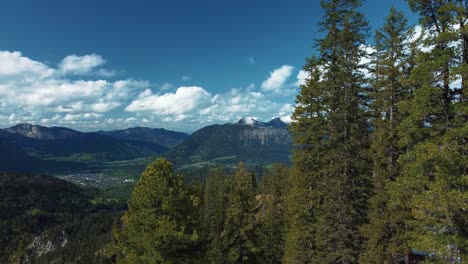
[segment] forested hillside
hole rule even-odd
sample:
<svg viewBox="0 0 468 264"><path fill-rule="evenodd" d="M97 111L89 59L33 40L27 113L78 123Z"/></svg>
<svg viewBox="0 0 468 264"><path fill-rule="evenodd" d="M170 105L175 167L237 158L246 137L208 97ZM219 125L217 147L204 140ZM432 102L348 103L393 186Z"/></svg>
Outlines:
<svg viewBox="0 0 468 264"><path fill-rule="evenodd" d="M162 129L154 129L143 127L137 127L133 128L129 128L124 130L102 131L97 132L103 135L107 135L119 139L141 141L158 144L163 146L169 149L174 147L188 137L189 135L185 133L166 130L161 128Z"/></svg>
<svg viewBox="0 0 468 264"><path fill-rule="evenodd" d="M468 159L468 109L467 98L468 58L467 1L408 1L410 8L420 17L420 25L416 28L409 25L403 13L393 8L389 12L384 25L373 34L373 46L367 41L372 32L363 13L359 11L361 0L322 0L323 15L319 30L324 34L314 43L315 51L304 67L308 77L298 96L290 130L294 144L292 168L277 164L264 173L261 182L239 162L233 175L226 175L222 168L213 168L203 183L183 184L183 176L176 174L168 161L159 159L149 166L143 174L130 198L128 210L113 231L114 241L108 251L120 263L389 263L463 263L467 261L468 247L467 181ZM222 135L228 137L231 132L223 131ZM197 132L211 135L208 130Z"/></svg>
<svg viewBox="0 0 468 264"><path fill-rule="evenodd" d="M25 174L0 173L0 208L2 212L0 216L0 263L107 263L107 258L100 253L111 240L111 229L113 221L121 215L121 210L126 206L115 202L102 203L102 198L107 198L105 194L95 189L82 189L68 182L49 176Z"/></svg>
<svg viewBox="0 0 468 264"><path fill-rule="evenodd" d="M213 125L205 127L195 132L189 137L174 148L162 155L173 163L176 168L188 171L212 166L223 165L227 167L231 167L242 161L250 166L264 166L276 162L290 163L290 152L292 145L291 136L288 130L288 125L279 119L275 119L266 123L245 118L234 124Z"/></svg>

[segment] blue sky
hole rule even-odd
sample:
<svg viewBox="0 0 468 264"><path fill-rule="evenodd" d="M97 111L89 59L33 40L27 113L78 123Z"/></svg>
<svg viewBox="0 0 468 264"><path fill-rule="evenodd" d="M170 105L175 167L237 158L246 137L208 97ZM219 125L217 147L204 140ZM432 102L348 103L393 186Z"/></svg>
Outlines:
<svg viewBox="0 0 468 264"><path fill-rule="evenodd" d="M0 94L0 128L22 122L70 127L85 131L140 126L159 127L190 132L209 124L233 122L242 117L249 116L265 121L276 116L287 116L291 113L301 77L300 70L306 58L314 52L312 46L317 35L317 24L323 14L318 1L213 0L207 1L181 0L152 1L148 0L72 0L3 0L0 4ZM361 9L366 15L373 29L379 28L392 5L406 12L412 25L417 21L409 11L405 0L367 0Z"/></svg>

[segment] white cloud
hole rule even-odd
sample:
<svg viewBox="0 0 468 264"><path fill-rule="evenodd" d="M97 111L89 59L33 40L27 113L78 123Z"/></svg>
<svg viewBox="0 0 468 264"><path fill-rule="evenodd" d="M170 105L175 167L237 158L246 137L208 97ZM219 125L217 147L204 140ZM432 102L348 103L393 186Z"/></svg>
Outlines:
<svg viewBox="0 0 468 264"><path fill-rule="evenodd" d="M153 88L149 82L130 79L113 81L106 78L115 76L115 72L100 68L106 62L101 56L94 54L82 56L71 55L64 58L57 67L52 67L24 56L19 52L0 51L0 126L12 125L21 122L28 122L50 126L57 125L66 126L81 130L94 131L101 129L115 129L141 125L186 131L191 131L210 124L218 123L235 122L245 116L255 116L264 121L288 113L284 103L278 103L273 98L279 93L284 94L291 89L293 84L286 83L294 68L286 65L272 72L270 78L264 82L263 86L276 89L264 94L264 87L259 88L251 82L244 88L234 88L220 94L212 94L203 88L196 86L184 86L176 89L169 83Z"/></svg>
<svg viewBox="0 0 468 264"><path fill-rule="evenodd" d="M291 75L294 68L295 67L293 67L289 65L284 65L270 73L270 77L263 82L261 86L262 90L267 91L277 91L284 87L285 84L288 79Z"/></svg>
<svg viewBox="0 0 468 264"><path fill-rule="evenodd" d="M293 121L290 115L286 116L282 116L281 115L280 120L287 124L289 124L293 122Z"/></svg>
<svg viewBox="0 0 468 264"><path fill-rule="evenodd" d="M50 68L46 65L42 63L35 61L23 56L21 52L16 51L12 52L6 51L0 51L0 78L4 78L8 76L13 77L19 75L28 78L44 78L49 76L53 74L54 70Z"/></svg>
<svg viewBox="0 0 468 264"><path fill-rule="evenodd" d="M86 80L85 78L75 79L66 74L63 69L67 69L74 72L85 71L94 67L102 62L99 55L88 56L86 60L81 57L77 59L72 56L66 57L61 64L62 68L52 68L43 63L25 57L19 52L0 51L0 115L15 113L10 120L0 119L0 125L13 124L20 122L28 122L41 123L49 125L60 124L66 125L75 124L89 124L90 117L98 117L88 113L107 113L130 101L150 85L147 81L127 80L119 80L114 82L105 80ZM74 60L76 66L72 71L71 65ZM64 117L57 115L57 113L67 113Z"/></svg>
<svg viewBox="0 0 468 264"><path fill-rule="evenodd" d="M104 102L102 99L100 102L96 103L90 105L90 109L96 112L98 112L102 113L103 112L107 112L121 105L120 103L116 102Z"/></svg>
<svg viewBox="0 0 468 264"><path fill-rule="evenodd" d="M126 122L128 123L137 121L137 119L133 117L129 117L131 118L126 118L125 121Z"/></svg>
<svg viewBox="0 0 468 264"><path fill-rule="evenodd" d="M289 104L284 104L279 110L279 115L281 116L285 115L289 115L294 111L294 107L291 104L287 103Z"/></svg>
<svg viewBox="0 0 468 264"><path fill-rule="evenodd" d="M161 91L164 91L169 90L175 87L174 86L174 85L170 83L164 83L160 88Z"/></svg>
<svg viewBox="0 0 468 264"><path fill-rule="evenodd" d="M55 110L57 112L75 112L83 110L84 106L84 103L81 101L77 101L79 102L74 102L67 105L62 105L58 106Z"/></svg>
<svg viewBox="0 0 468 264"><path fill-rule="evenodd" d="M92 54L81 56L74 55L70 55L64 58L60 64L59 63L59 68L61 72L69 74L87 74L91 72L95 68L102 65L106 62L100 55ZM100 74L109 74L109 72L103 72Z"/></svg>
<svg viewBox="0 0 468 264"><path fill-rule="evenodd" d="M113 77L117 75L117 72L112 70L104 69L100 69L96 72L97 74L98 75L102 77L108 78Z"/></svg>
<svg viewBox="0 0 468 264"><path fill-rule="evenodd" d="M296 78L297 78L297 83L296 81L295 86L299 86L298 87L302 85L305 85L307 77L308 79L309 77L309 76L308 72L304 70L300 70Z"/></svg>
<svg viewBox="0 0 468 264"><path fill-rule="evenodd" d="M249 60L250 64L255 64L255 60L254 57L249 57Z"/></svg>
<svg viewBox="0 0 468 264"><path fill-rule="evenodd" d="M101 114L91 113L85 113L83 114L67 114L63 119L63 120L68 121L77 121L92 120L100 118L102 116Z"/></svg>
<svg viewBox="0 0 468 264"><path fill-rule="evenodd" d="M72 99L75 100L85 98L95 98L102 94L109 82L101 80L95 81L84 81L82 80L71 82L60 80L47 80L47 81L36 83L32 83L28 86L23 88L23 93L19 94L17 100L27 105L38 106L45 106Z"/></svg>
<svg viewBox="0 0 468 264"><path fill-rule="evenodd" d="M250 95L257 98L261 97L264 95L260 92L251 92Z"/></svg>
<svg viewBox="0 0 468 264"><path fill-rule="evenodd" d="M188 81L191 80L192 77L188 75L185 75L180 78L184 81Z"/></svg>
<svg viewBox="0 0 468 264"><path fill-rule="evenodd" d="M212 95L201 87L193 86L191 87L179 87L175 93L167 93L160 95L156 95L147 90L143 93L139 95L139 98L130 103L125 110L130 112L143 111L151 111L159 114L166 115L175 114L180 115L194 110L200 107L206 106L211 103Z"/></svg>

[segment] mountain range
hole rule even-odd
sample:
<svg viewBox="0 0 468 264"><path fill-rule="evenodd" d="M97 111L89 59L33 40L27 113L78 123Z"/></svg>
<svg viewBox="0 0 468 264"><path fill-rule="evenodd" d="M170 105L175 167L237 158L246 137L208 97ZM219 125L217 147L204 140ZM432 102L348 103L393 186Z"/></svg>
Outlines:
<svg viewBox="0 0 468 264"><path fill-rule="evenodd" d="M116 139L129 140L140 141L158 144L167 148L172 148L186 139L189 135L185 133L166 130L162 128L158 129L154 129L145 127L135 127L122 130L104 131L97 131L98 134L104 135L112 137Z"/></svg>
<svg viewBox="0 0 468 264"><path fill-rule="evenodd" d="M185 133L153 128L137 127L121 130L90 132L80 132L66 127L49 127L27 124L20 124L4 129L0 129L0 170L6 171L29 172L51 172L65 170L72 171L85 168L90 165L160 156L165 157L174 163L175 168L189 168L204 167L219 164L236 164L240 161L253 165L266 165L275 162L289 162L289 154L291 146L291 137L287 128L288 124L278 117L268 122L261 122L251 118L244 118L235 123L207 126L189 135Z"/></svg>
<svg viewBox="0 0 468 264"><path fill-rule="evenodd" d="M0 163L0 170L11 171L27 172L31 171L35 172L52 171L65 169L74 170L78 167L84 168L86 164L91 164L115 161L130 160L152 156L157 156L169 149L155 141L151 142L143 140L120 139L94 132L81 132L63 127L46 127L37 125L25 124L19 124L12 127L0 130L0 158L4 161L9 161ZM173 140L169 134L177 132L168 131L168 138L173 142L179 140L180 135Z"/></svg>
<svg viewBox="0 0 468 264"><path fill-rule="evenodd" d="M287 128L288 124L279 118L276 118L268 122L261 122L251 118L243 118L234 124L214 125L205 127L195 132L188 138L174 148L162 155L172 162L176 168L185 168L187 169L205 167L219 164L228 165L226 164L234 165L241 161L249 165L266 165L277 162L289 163L289 155L292 144L290 134Z"/></svg>

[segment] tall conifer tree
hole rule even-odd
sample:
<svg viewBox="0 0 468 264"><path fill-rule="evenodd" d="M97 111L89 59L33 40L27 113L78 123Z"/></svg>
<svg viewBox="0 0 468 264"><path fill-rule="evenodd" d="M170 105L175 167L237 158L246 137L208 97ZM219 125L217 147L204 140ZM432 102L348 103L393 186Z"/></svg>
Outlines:
<svg viewBox="0 0 468 264"><path fill-rule="evenodd" d="M239 164L236 172L232 179L227 201L223 236L224 252L225 258L223 263L257 263L256 257L259 252L255 227L256 223L255 218L255 209L256 205L255 198L255 178L253 174L245 170L241 161Z"/></svg>
<svg viewBox="0 0 468 264"><path fill-rule="evenodd" d="M389 184L388 189L391 196L391 207L406 207L411 212L404 221L408 227L408 241L411 247L423 251L436 253L435 258L442 262L448 262L460 257L465 258L468 247L466 237L468 233L466 205L468 200L466 192L467 184L467 156L468 152L467 143L468 134L466 92L466 79L468 68L465 56L468 45L466 35L467 1L452 1L448 0L434 1L410 0L409 4L413 11L419 13L427 48L418 54L417 66L411 75L411 81L415 88L414 97L401 104L403 110L407 113L399 128L400 132L400 144L409 150L400 159L402 174L396 181Z"/></svg>
<svg viewBox="0 0 468 264"><path fill-rule="evenodd" d="M198 238L198 234L194 228L194 221L191 217L193 210L193 204L183 187L182 178L178 175L174 175L171 164L163 159L158 159L147 167L145 171L141 176L128 202L128 210L122 218L122 227L114 233L118 253L117 258L118 263L165 263L169 264L194 263L194 251Z"/></svg>
<svg viewBox="0 0 468 264"><path fill-rule="evenodd" d="M285 226L286 222L285 215L285 210L284 197L287 190L287 184L289 169L284 164L273 164L272 169L263 174L261 181L261 195L257 196L259 199L257 200L258 206L257 218L259 223L257 228L260 241L261 254L260 263L270 264L281 263L283 258L285 238Z"/></svg>
<svg viewBox="0 0 468 264"><path fill-rule="evenodd" d="M367 93L363 78L361 60L365 55L363 47L368 28L362 13L357 10L361 6L361 1L328 0L321 3L325 11L321 27L326 36L316 42L317 54L310 59L305 67L309 74L309 78L297 98L297 106L293 116L292 131L295 143L298 147L294 154L293 169L289 202L289 218L290 226L288 231L285 258L285 263L357 263L362 240L358 227L367 222L367 201L370 190L370 174L368 152L369 141L368 136L369 128L365 112L366 102L365 98Z"/></svg>
<svg viewBox="0 0 468 264"><path fill-rule="evenodd" d="M413 30L409 28L403 13L392 8L384 26L375 33L375 46L376 50L373 56L373 88L371 110L373 117L373 132L371 138L372 142L370 151L373 164L373 192L369 205L369 219L370 223L363 228L362 232L366 240L364 251L360 259L360 263L391 263L392 255L398 255L398 248L403 247L407 244L398 238L396 234L401 223L390 221L389 212L387 206L389 198L385 188L387 182L395 180L400 174L400 168L397 161L403 150L398 145L398 132L397 127L403 117L398 107L399 102L411 97L411 88L408 82L410 72L414 66L412 61L414 50L414 43L410 43Z"/></svg>
<svg viewBox="0 0 468 264"><path fill-rule="evenodd" d="M215 169L211 169L208 177L207 177L204 189L203 209L202 216L203 228L208 244L206 251L207 262L212 264L223 263L224 256L223 255L222 235L225 216L225 182L223 169L220 167Z"/></svg>

